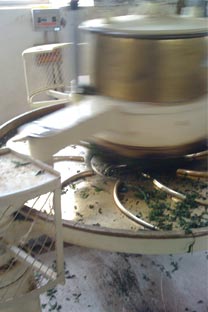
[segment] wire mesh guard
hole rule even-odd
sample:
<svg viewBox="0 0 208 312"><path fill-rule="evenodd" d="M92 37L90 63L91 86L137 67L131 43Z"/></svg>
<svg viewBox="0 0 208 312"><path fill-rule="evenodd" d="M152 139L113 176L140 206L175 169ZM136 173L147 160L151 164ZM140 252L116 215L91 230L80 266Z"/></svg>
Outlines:
<svg viewBox="0 0 208 312"><path fill-rule="evenodd" d="M70 97L69 93L70 85L69 51L70 43L60 43L58 44L51 44L33 47L25 50L22 54L24 69L26 87L28 103L32 105L40 106L54 103L64 103L69 101Z"/></svg>
<svg viewBox="0 0 208 312"><path fill-rule="evenodd" d="M61 194L60 181L60 177L58 173L49 167L43 164L8 149L2 149L0 152L0 170L1 174L0 179L0 307L6 306L26 296L30 296L37 295L44 291L53 287L58 283L62 283L64 274L63 257L63 243L61 233L61 217L60 198ZM46 265L38 259L42 254L51 251L50 261ZM42 213L48 219L45 226L38 224ZM33 207L34 205L38 206L39 211L35 215Z"/></svg>

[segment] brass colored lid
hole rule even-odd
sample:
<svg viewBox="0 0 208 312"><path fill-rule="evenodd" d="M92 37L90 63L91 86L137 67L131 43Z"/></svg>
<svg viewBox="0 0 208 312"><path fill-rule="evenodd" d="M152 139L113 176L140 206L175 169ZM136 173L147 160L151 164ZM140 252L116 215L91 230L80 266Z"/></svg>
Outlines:
<svg viewBox="0 0 208 312"><path fill-rule="evenodd" d="M168 16L155 14L157 15L128 15L124 16L114 17L103 19L96 19L87 21L81 24L80 28L87 31L120 37L143 38L178 38L197 37L206 36L208 33L208 20L205 18L198 18L175 15Z"/></svg>

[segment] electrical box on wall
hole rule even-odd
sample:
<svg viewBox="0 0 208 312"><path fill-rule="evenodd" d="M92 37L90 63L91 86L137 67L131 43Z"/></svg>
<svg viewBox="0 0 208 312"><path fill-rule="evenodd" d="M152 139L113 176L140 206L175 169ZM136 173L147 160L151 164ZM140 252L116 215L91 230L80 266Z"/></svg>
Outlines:
<svg viewBox="0 0 208 312"><path fill-rule="evenodd" d="M51 8L45 8L43 9L32 9L32 17L34 30L39 31L57 31L61 30L61 20L60 11L59 9Z"/></svg>

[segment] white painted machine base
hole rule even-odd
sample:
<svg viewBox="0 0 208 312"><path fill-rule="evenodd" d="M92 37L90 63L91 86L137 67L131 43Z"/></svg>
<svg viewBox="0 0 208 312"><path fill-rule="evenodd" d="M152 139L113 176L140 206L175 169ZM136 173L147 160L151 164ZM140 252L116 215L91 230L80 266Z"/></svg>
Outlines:
<svg viewBox="0 0 208 312"><path fill-rule="evenodd" d="M21 135L29 138L31 154L34 158L39 159L43 161L50 162L54 154L66 146L79 143L80 140L100 139L110 143L122 145L127 148L130 146L135 147L158 149L159 148L175 148L190 144L194 144L207 139L208 106L207 95L190 103L176 103L173 105L160 105L156 103L140 103L124 102L101 96L85 96L79 102L75 103L30 123L20 131Z"/></svg>

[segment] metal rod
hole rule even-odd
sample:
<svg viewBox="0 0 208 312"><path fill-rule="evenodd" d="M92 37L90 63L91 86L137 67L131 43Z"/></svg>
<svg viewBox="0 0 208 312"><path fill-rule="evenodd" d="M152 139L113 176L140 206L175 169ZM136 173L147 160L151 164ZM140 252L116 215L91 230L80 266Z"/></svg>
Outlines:
<svg viewBox="0 0 208 312"><path fill-rule="evenodd" d="M78 1L76 0L71 0L71 14L72 32L73 51L73 56L72 60L73 64L73 92L75 92L76 93L78 85L79 67L79 58L78 39Z"/></svg>
<svg viewBox="0 0 208 312"><path fill-rule="evenodd" d="M122 183L118 180L117 180L114 187L113 192L113 197L115 202L117 206L120 210L123 213L129 218L133 221L151 230L160 230L157 227L145 221L140 218L137 217L122 205L119 199L117 193L118 195L118 189L121 184Z"/></svg>
<svg viewBox="0 0 208 312"><path fill-rule="evenodd" d="M8 248L19 260L24 262L27 266L31 267L31 266L36 270L37 270L43 274L47 278L55 280L57 276L55 272L47 266L42 263L31 256L21 249L16 246L8 246Z"/></svg>
<svg viewBox="0 0 208 312"><path fill-rule="evenodd" d="M143 173L142 175L148 179L152 180L152 182L156 189L163 191L174 198L181 200L185 200L187 198L186 195L185 195L174 190L168 187L157 180L153 178L147 174ZM197 203L197 204L205 206L208 206L208 202L203 200L197 199L197 198L193 200Z"/></svg>
<svg viewBox="0 0 208 312"><path fill-rule="evenodd" d="M208 158L208 150L206 150L201 152L200 152L186 155L185 158L185 159L190 160L199 160Z"/></svg>
<svg viewBox="0 0 208 312"><path fill-rule="evenodd" d="M65 187L70 184L78 180L83 178L88 177L95 175L95 172L91 170L87 170L85 171L84 171L74 175L62 182L62 188Z"/></svg>
<svg viewBox="0 0 208 312"><path fill-rule="evenodd" d="M206 171L201 171L189 170L183 169L179 169L176 171L177 175L187 177L199 178L203 178L208 179L208 172Z"/></svg>
<svg viewBox="0 0 208 312"><path fill-rule="evenodd" d="M84 157L80 156L63 156L59 155L61 156L53 156L53 160L54 162L65 161L73 161L80 162L84 162Z"/></svg>

